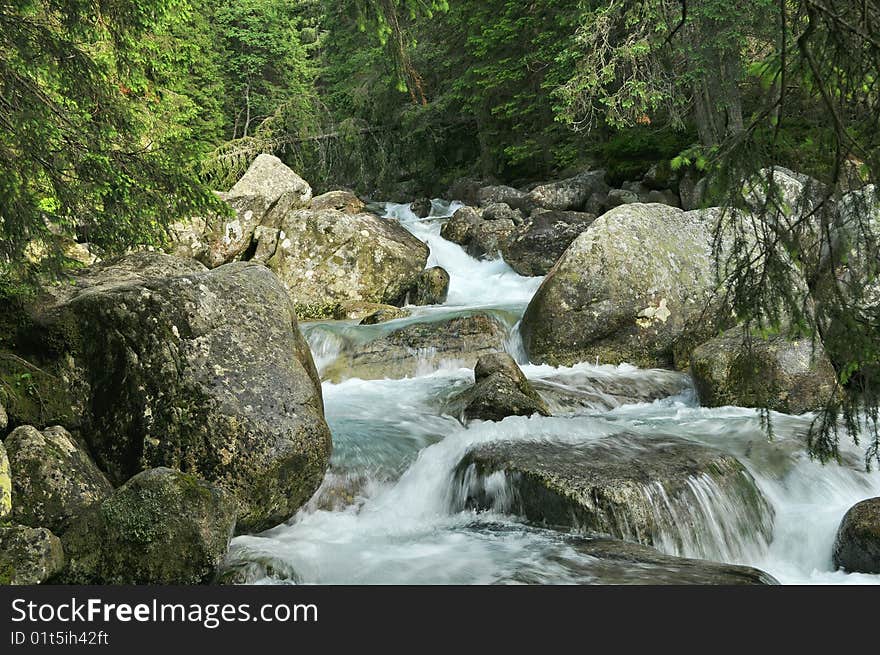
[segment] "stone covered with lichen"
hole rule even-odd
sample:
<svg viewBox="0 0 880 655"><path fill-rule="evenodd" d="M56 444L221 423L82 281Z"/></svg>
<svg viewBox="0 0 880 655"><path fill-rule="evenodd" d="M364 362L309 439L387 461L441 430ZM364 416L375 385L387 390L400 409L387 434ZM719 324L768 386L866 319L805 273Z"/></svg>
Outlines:
<svg viewBox="0 0 880 655"><path fill-rule="evenodd" d="M279 214L272 222L278 229L265 227L258 231L254 259L265 264L275 272L288 289L295 303L298 316L303 319L330 318L339 304L358 302L398 304L423 270L427 262L428 248L397 222L366 213L350 214L333 209L303 209Z"/></svg>
<svg viewBox="0 0 880 655"><path fill-rule="evenodd" d="M674 345L689 325L705 308L715 286L710 227L696 217L669 206L654 204L630 204L613 209L596 220L569 247L548 275L529 305L522 322L521 330L525 346L532 360L555 365L569 365L583 361L617 364L624 362L646 367L668 365L672 362Z"/></svg>
<svg viewBox="0 0 880 655"><path fill-rule="evenodd" d="M218 484L232 492L238 502L239 526L245 532L269 528L291 517L318 487L330 460L331 436L324 418L320 384L308 346L299 331L292 304L286 290L271 271L255 263L237 262L209 271L197 263L157 253L138 253L75 278L75 285L57 290L55 304L40 319L47 325L63 323L71 327L70 352L89 389L89 407L82 432L98 465L117 486L144 469L162 466L175 468Z"/></svg>
<svg viewBox="0 0 880 655"><path fill-rule="evenodd" d="M35 585L50 581L62 570L65 562L63 547L59 538L47 529L8 524L0 524L0 585Z"/></svg>
<svg viewBox="0 0 880 655"><path fill-rule="evenodd" d="M105 476L65 429L58 426L47 428L41 432L30 426L20 426L8 436L5 443L13 472L13 509L11 518L17 523L33 527L44 527L62 535L87 509L100 502L112 492L112 487Z"/></svg>
<svg viewBox="0 0 880 655"><path fill-rule="evenodd" d="M694 350L690 359L691 372L702 404L709 407L727 406L760 407L790 414L801 414L822 409L832 398L836 387L836 373L820 342L808 338L790 339L778 335L770 337L752 336L747 339L741 327L729 330Z"/></svg>
<svg viewBox="0 0 880 655"><path fill-rule="evenodd" d="M478 446L465 456L456 470L467 507L513 512L545 526L606 535L651 546L660 544L682 551L684 543L697 543L717 533L711 510L704 511L703 495L709 494L734 509L725 520L718 546L731 547L742 534L753 535L757 541L770 542L775 514L750 474L736 458L699 444L674 437L618 434L576 444L556 441L501 441ZM497 474L504 476L505 484L499 484Z"/></svg>
<svg viewBox="0 0 880 655"><path fill-rule="evenodd" d="M82 518L62 537L68 564L60 577L66 584L204 584L210 582L225 555L235 527L236 502L229 493L194 476L165 468L146 470L135 476Z"/></svg>

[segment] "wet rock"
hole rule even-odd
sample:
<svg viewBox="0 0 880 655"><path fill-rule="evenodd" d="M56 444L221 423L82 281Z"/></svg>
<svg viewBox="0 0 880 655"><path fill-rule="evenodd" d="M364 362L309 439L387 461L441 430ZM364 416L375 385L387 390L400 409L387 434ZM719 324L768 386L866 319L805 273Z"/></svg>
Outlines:
<svg viewBox="0 0 880 655"><path fill-rule="evenodd" d="M461 462L456 472L468 507L512 512L549 527L601 534L650 546L661 544L678 552L735 547L744 537L768 542L772 533L773 511L746 469L733 457L698 444L671 437L618 434L582 443L541 441L527 442L499 442L477 446ZM714 520L715 507L707 507L707 502L723 503L726 510L723 526ZM502 474L507 484L498 484L497 475Z"/></svg>
<svg viewBox="0 0 880 655"><path fill-rule="evenodd" d="M597 560L583 567L584 583L597 584L674 585L772 585L778 583L771 575L751 567L666 555L652 548L639 544L612 539L596 538L571 541L571 546L579 553Z"/></svg>
<svg viewBox="0 0 880 655"><path fill-rule="evenodd" d="M592 214L577 212L536 211L532 216L526 228L518 232L516 236L503 252L505 261L519 274L527 276L537 276L546 275L575 239L592 224L596 217Z"/></svg>
<svg viewBox="0 0 880 655"><path fill-rule="evenodd" d="M335 308L332 318L335 320L361 320L378 313L389 316L394 315L397 319L408 315L408 311L396 306L377 303L363 303L355 302L353 303L344 303Z"/></svg>
<svg viewBox="0 0 880 655"><path fill-rule="evenodd" d="M690 356L691 371L702 405L709 407L732 405L744 407L764 407L788 414L799 414L822 409L832 397L835 389L836 373L821 344L806 338L789 340L782 336L766 338L756 337L747 340L740 327L729 330L697 348Z"/></svg>
<svg viewBox="0 0 880 655"><path fill-rule="evenodd" d="M360 321L360 325L375 325L407 317L410 315L408 310L391 306L381 308L366 316Z"/></svg>
<svg viewBox="0 0 880 655"><path fill-rule="evenodd" d="M835 566L850 572L873 574L880 574L880 498L874 498L857 503L845 515L839 528L834 546L833 557Z"/></svg>
<svg viewBox="0 0 880 655"><path fill-rule="evenodd" d="M427 247L397 222L368 214L349 215L335 210L298 210L285 214L280 220L280 233L262 236L257 243L255 259L266 264L284 283L295 302L298 316L304 319L329 318L338 304L349 302L365 302L394 304L412 284L425 267L428 255Z"/></svg>
<svg viewBox="0 0 880 655"><path fill-rule="evenodd" d="M453 412L461 415L465 421L479 420L492 421L499 421L509 416L530 416L534 414L550 416L549 408L532 386L512 357L506 353L493 353L479 358L475 367L475 384L449 401L449 407Z"/></svg>
<svg viewBox="0 0 880 655"><path fill-rule="evenodd" d="M104 475L64 428L57 426L45 429L41 432L30 426L20 426L5 439L11 468L14 472L12 519L17 523L32 527L44 527L62 535L78 517L91 507L99 503L112 492L112 487Z"/></svg>
<svg viewBox="0 0 880 655"><path fill-rule="evenodd" d="M587 171L571 178L536 187L529 192L527 200L531 207L538 207L550 210L563 211L579 211L583 210L588 200L593 194L607 192L608 186L604 180L605 175L604 171Z"/></svg>
<svg viewBox="0 0 880 655"><path fill-rule="evenodd" d="M524 344L532 360L557 365L569 365L579 362L614 364L626 362L647 368L668 366L672 363L674 343L682 337L691 323L701 316L715 285L710 231L703 221L668 206L633 204L617 208L596 219L570 246L544 281L525 312L521 328Z"/></svg>
<svg viewBox="0 0 880 655"><path fill-rule="evenodd" d="M227 551L235 526L235 501L227 492L196 477L166 468L158 468L139 473L76 523L64 536L64 548L68 558L67 566L61 577L65 583L81 584L187 585L208 583L212 580Z"/></svg>
<svg viewBox="0 0 880 655"><path fill-rule="evenodd" d="M63 569L65 560L62 545L58 537L45 528L34 528L18 525L0 524L0 585L37 585L49 581Z"/></svg>
<svg viewBox="0 0 880 655"><path fill-rule="evenodd" d="M547 403L553 415L588 413L607 411L628 404L647 403L685 393L692 389L691 379L687 374L666 370L647 371L633 367L607 367L576 368L537 380L531 380L533 386Z"/></svg>
<svg viewBox="0 0 880 655"><path fill-rule="evenodd" d="M472 367L482 355L503 350L508 328L498 319L486 314L475 314L443 320L415 323L407 325L373 341L356 347L337 362L333 369L324 374L330 379L353 378L369 379L401 378L443 366Z"/></svg>
<svg viewBox="0 0 880 655"><path fill-rule="evenodd" d="M170 466L218 484L235 493L239 508L240 529L257 532L286 520L313 494L325 473L331 449L330 431L324 419L320 383L308 347L298 329L292 303L278 279L262 265L240 262L207 271L200 265L157 253L140 253L77 276L75 285L59 288L56 303L40 320L50 329L66 335L68 353L88 390L90 400L82 434L99 466L117 486L144 468Z"/></svg>
<svg viewBox="0 0 880 655"><path fill-rule="evenodd" d="M365 209L365 205L353 192L341 190L336 190L314 197L310 203L309 208L316 211L330 209L337 210L347 214L357 214L362 213Z"/></svg>
<svg viewBox="0 0 880 655"><path fill-rule="evenodd" d="M432 208L432 201L428 198L420 198L411 203L410 206L411 211L419 218L425 218L430 215Z"/></svg>
<svg viewBox="0 0 880 655"><path fill-rule="evenodd" d="M459 245L467 245L472 238L475 228L482 220L480 212L476 208L466 206L459 209L454 214L441 228L441 237Z"/></svg>

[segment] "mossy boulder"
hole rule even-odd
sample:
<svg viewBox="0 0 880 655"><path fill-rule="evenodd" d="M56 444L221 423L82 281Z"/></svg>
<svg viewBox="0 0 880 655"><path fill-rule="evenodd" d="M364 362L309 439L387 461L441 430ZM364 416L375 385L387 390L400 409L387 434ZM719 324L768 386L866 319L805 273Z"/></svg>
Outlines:
<svg viewBox="0 0 880 655"><path fill-rule="evenodd" d="M65 534L63 540L68 564L61 576L62 582L76 584L101 584L176 585L205 584L211 582L226 552L235 527L236 502L229 493L194 476L164 467L140 472L100 504L92 509Z"/></svg>
<svg viewBox="0 0 880 655"><path fill-rule="evenodd" d="M573 242L547 276L526 310L521 327L524 344L532 360L553 365L570 365L581 361L615 364L625 362L644 367L668 366L672 364L674 343L681 338L690 322L701 315L715 287L710 230L704 222L675 208L653 204L631 204L611 210L597 219Z"/></svg>
<svg viewBox="0 0 880 655"><path fill-rule="evenodd" d="M4 519L12 512L12 484L11 471L6 449L3 442L0 442L0 520Z"/></svg>
<svg viewBox="0 0 880 655"><path fill-rule="evenodd" d="M60 539L47 529L8 524L0 524L0 585L36 585L49 581L63 569L65 561L63 548Z"/></svg>
<svg viewBox="0 0 880 655"><path fill-rule="evenodd" d="M697 348L690 356L691 371L702 405L710 407L732 405L746 407L765 407L788 414L799 414L822 409L832 398L835 389L836 373L821 344L808 338L787 340L784 336L762 337L745 335L742 328L737 327L727 331Z"/></svg>
<svg viewBox="0 0 880 655"><path fill-rule="evenodd" d="M857 572L871 574L880 574L880 498L873 498L861 502L852 507L845 515L839 528L834 545L833 556L835 566L851 572Z"/></svg>
<svg viewBox="0 0 880 655"><path fill-rule="evenodd" d="M30 426L20 426L9 435L5 441L13 476L13 504L12 519L17 523L32 527L45 527L61 535L87 510L100 502L112 493L112 486L104 475L64 428L57 426L45 429L41 432Z"/></svg>
<svg viewBox="0 0 880 655"><path fill-rule="evenodd" d="M545 402L532 386L512 357L506 353L493 353L480 357L475 367L475 384L450 400L448 405L453 412L459 413L465 421L479 420L499 421L509 416L530 416L534 414L549 416L550 412Z"/></svg>
<svg viewBox="0 0 880 655"><path fill-rule="evenodd" d="M287 287L297 307L297 315L304 319L321 319L331 317L336 306L349 302L363 302L396 304L426 267L429 248L395 221L364 213L352 215L332 209L322 210L296 210L279 215L276 220L279 229L271 232L262 231L257 241L254 259L267 265Z"/></svg>
<svg viewBox="0 0 880 655"><path fill-rule="evenodd" d="M450 280L449 273L441 267L437 266L426 269L418 276L412 288L406 295L405 303L418 306L441 305L446 301L448 295Z"/></svg>
<svg viewBox="0 0 880 655"><path fill-rule="evenodd" d="M475 228L483 220L480 211L472 207L465 206L457 210L444 224L441 229L441 235L444 239L463 246L468 244L472 238Z"/></svg>
<svg viewBox="0 0 880 655"><path fill-rule="evenodd" d="M70 356L86 381L91 396L82 433L98 465L117 486L142 470L165 465L204 478L233 492L238 503L240 529L250 532L269 528L289 518L317 489L328 465L332 441L324 416L319 379L308 347L300 333L288 293L271 271L255 263L237 262L207 272L203 266L158 253L140 253L87 272L59 291L54 305L41 317L45 325L64 323L76 329L70 337Z"/></svg>
<svg viewBox="0 0 880 655"><path fill-rule="evenodd" d="M678 553L691 549L731 548L746 535L768 542L773 530L773 510L746 469L733 457L701 445L673 437L653 436L649 438L618 434L581 444L556 441L506 441L477 446L460 462L456 473L468 507L511 512L548 527L606 535L651 546L662 544ZM714 521L713 507L707 507L705 498L722 499L726 507L735 508L720 526ZM495 475L502 473L507 483L499 487Z"/></svg>

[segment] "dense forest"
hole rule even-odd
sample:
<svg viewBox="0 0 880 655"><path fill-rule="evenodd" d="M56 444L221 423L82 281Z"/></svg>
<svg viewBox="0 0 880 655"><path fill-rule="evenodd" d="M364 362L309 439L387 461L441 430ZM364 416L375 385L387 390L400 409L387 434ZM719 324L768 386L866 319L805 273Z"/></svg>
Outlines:
<svg viewBox="0 0 880 655"><path fill-rule="evenodd" d="M204 570L167 573L162 552L142 571L128 561L90 559L120 538L107 515L84 527L36 522L66 535L63 548L83 558L62 573L64 581L202 583L215 574L231 533L255 533L281 523L301 509L361 502L365 484L329 454L349 437L324 404L355 422L337 397L346 380L421 379L425 371L405 358L446 355L473 370L474 395L496 384L493 397L464 400L460 379L434 399L436 415L467 422L539 415L552 434L556 415L679 397L685 384L701 408L757 408L762 436L796 440L810 463L850 465L855 447L860 476L880 463L880 4L876 0L261 0L0 0L0 431L17 443L68 438L47 431L62 423L91 453L80 462L93 494L122 515L143 491L218 520ZM734 457L752 457L752 442L723 460L708 451L675 459L676 472L709 469L742 508L740 536L755 526L770 547L773 513L761 494L740 484L752 475ZM618 387L599 376L566 397L543 368L525 375L518 365L576 368L583 364L642 367L644 378L620 368ZM728 533L717 550L677 543L667 554L758 565ZM529 454L469 450L449 476L484 472ZM492 486L481 478L458 509L483 508ZM639 453L641 420L632 420L620 449ZM222 487L205 495L164 467ZM702 501L687 496L674 511L690 511ZM566 470L566 458L548 450L546 460ZM674 468L661 458L651 475Z"/></svg>

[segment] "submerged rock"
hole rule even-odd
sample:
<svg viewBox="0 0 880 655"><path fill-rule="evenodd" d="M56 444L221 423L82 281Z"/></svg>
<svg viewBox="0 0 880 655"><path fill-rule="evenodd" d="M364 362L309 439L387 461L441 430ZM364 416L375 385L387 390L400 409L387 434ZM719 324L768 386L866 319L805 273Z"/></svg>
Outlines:
<svg viewBox="0 0 880 655"><path fill-rule="evenodd" d="M880 498L874 498L857 503L845 514L838 531L834 546L833 557L835 566L850 572L873 574L880 574Z"/></svg>
<svg viewBox="0 0 880 655"><path fill-rule="evenodd" d="M626 362L647 368L669 366L673 359L673 347L692 321L700 317L714 289L714 273L710 232L704 222L679 210L663 205L631 204L614 209L598 218L571 245L544 281L525 312L521 328L524 344L532 360L555 365L570 365L581 361L615 364Z"/></svg>
<svg viewBox="0 0 880 655"><path fill-rule="evenodd" d="M18 523L32 527L44 527L62 535L86 510L102 501L112 492L112 487L104 475L64 428L58 426L45 429L41 432L30 426L20 426L5 439L13 474L13 507L12 518Z"/></svg>
<svg viewBox="0 0 880 655"><path fill-rule="evenodd" d="M338 190L333 191L314 197L308 207L313 210L322 210L331 209L341 211L348 214L357 214L362 213L365 209L365 204L353 193L349 191Z"/></svg>
<svg viewBox="0 0 880 655"><path fill-rule="evenodd" d="M736 548L745 542L766 545L772 535L773 511L748 472L735 458L704 446L672 437L641 437L619 434L580 444L545 441L492 443L476 447L461 461L456 472L468 507L512 512L549 527L571 529L604 535L657 547L680 554L699 550L701 557ZM724 507L725 519L722 525L714 517L720 505ZM499 485L497 475L502 474L507 483Z"/></svg>
<svg viewBox="0 0 880 655"><path fill-rule="evenodd" d="M377 217L371 214L346 214L336 210L296 210L279 217L280 231L260 234L254 259L265 264L276 273L288 289L296 305L297 315L305 319L329 318L337 305L350 302L365 302L395 304L425 268L429 249L396 221Z"/></svg>
<svg viewBox="0 0 880 655"><path fill-rule="evenodd" d="M0 524L0 585L37 585L49 581L63 569L65 561L64 553L60 539L47 529L7 524Z"/></svg>
<svg viewBox="0 0 880 655"><path fill-rule="evenodd" d="M227 551L235 526L235 501L227 492L196 477L166 468L158 468L139 473L76 523L64 536L64 546L68 561L61 579L70 584L113 584L172 585L205 584L212 580Z"/></svg>
<svg viewBox="0 0 880 655"><path fill-rule="evenodd" d="M534 389L513 358L508 353L493 353L479 358L475 367L475 385L450 400L450 408L457 409L466 421L476 420L499 421L509 416L530 416L534 414L549 416L550 412L545 402Z"/></svg>
<svg viewBox="0 0 880 655"><path fill-rule="evenodd" d="M409 311L405 309L392 306L382 306L366 316L360 321L360 325L376 325L382 323L400 319L409 316Z"/></svg>
<svg viewBox="0 0 880 655"><path fill-rule="evenodd" d="M344 378L379 379L387 378L396 379L414 375L443 366L472 367L480 356L503 350L507 332L506 326L497 318L482 313L443 320L412 323L368 343L356 346L325 373L330 379L337 380Z"/></svg>
<svg viewBox="0 0 880 655"><path fill-rule="evenodd" d="M836 385L836 373L821 344L806 338L791 340L778 336L769 338L753 337L747 340L741 328L736 327L697 348L690 356L691 372L703 406L714 407L732 405L746 407L764 407L787 414L799 414L822 409L832 398Z"/></svg>
<svg viewBox="0 0 880 655"><path fill-rule="evenodd" d="M269 528L289 518L317 490L328 464L331 447L330 431L324 419L320 382L308 347L299 331L291 302L283 286L267 268L251 263L233 263L208 272L198 264L156 253L139 253L76 277L76 285L59 289L57 301L41 321L56 332L65 332L70 354L91 399L82 432L99 467L118 485L143 469L167 465L221 485L234 493L238 503L240 528L249 532Z"/></svg>

